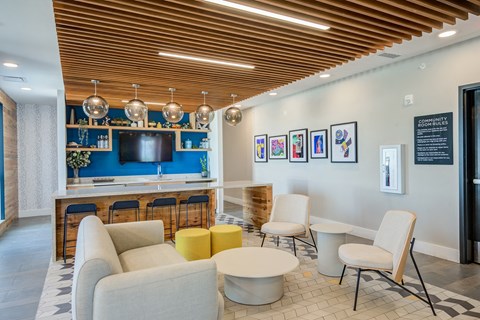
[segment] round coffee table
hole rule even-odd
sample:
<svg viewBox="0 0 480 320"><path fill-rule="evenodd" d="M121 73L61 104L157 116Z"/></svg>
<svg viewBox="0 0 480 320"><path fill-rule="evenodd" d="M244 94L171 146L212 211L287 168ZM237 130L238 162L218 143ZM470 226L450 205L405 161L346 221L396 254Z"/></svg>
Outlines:
<svg viewBox="0 0 480 320"><path fill-rule="evenodd" d="M317 246L318 250L317 267L318 272L325 275L335 277L340 277L343 269L343 263L341 263L338 257L338 247L346 242L346 233L352 232L352 228L346 225L330 223L322 223L309 226L312 231L317 232Z"/></svg>
<svg viewBox="0 0 480 320"><path fill-rule="evenodd" d="M216 254L211 258L216 262L218 271L225 275L224 287L225 295L231 300L242 304L253 305L259 305L268 304L278 300L283 296L284 290L284 275L298 267L299 261L296 257L289 253L277 249L253 247L243 247L223 251Z"/></svg>

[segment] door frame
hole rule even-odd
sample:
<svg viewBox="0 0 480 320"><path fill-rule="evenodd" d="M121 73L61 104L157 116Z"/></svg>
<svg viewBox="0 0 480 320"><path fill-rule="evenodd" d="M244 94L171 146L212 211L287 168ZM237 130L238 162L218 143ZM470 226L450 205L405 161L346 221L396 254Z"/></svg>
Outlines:
<svg viewBox="0 0 480 320"><path fill-rule="evenodd" d="M480 89L480 83L476 83L460 86L458 95L459 107L459 186L459 211L460 215L459 220L459 224L460 228L459 233L459 241L460 263L464 264L473 262L473 245L471 241L469 241L469 235L472 231L472 224L471 217L469 217L469 212L471 212L471 203L474 189L472 181L469 180L468 173L474 168L474 164L468 161L467 154L472 147L471 145L467 145L465 144L472 141L467 140L468 128L469 130L468 119L469 113L467 109L465 92L473 90Z"/></svg>

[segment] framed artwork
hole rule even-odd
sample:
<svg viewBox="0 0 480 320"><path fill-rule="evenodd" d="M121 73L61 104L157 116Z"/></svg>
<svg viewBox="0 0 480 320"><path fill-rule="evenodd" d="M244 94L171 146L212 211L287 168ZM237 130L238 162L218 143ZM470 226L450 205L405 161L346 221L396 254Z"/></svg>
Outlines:
<svg viewBox="0 0 480 320"><path fill-rule="evenodd" d="M267 136L268 135L264 134L262 135L258 135L254 136L254 161L257 162L267 162Z"/></svg>
<svg viewBox="0 0 480 320"><path fill-rule="evenodd" d="M331 125L331 163L357 163L357 153L358 149L357 142L357 122L351 122L345 123Z"/></svg>
<svg viewBox="0 0 480 320"><path fill-rule="evenodd" d="M298 130L293 130L289 131L289 162L308 162L308 129L300 129Z"/></svg>
<svg viewBox="0 0 480 320"><path fill-rule="evenodd" d="M400 144L398 145L384 145L380 146L380 191L390 193L405 194L404 185L404 145Z"/></svg>
<svg viewBox="0 0 480 320"><path fill-rule="evenodd" d="M281 135L277 136L273 136L269 137L269 159L287 159L288 153L288 144L287 135Z"/></svg>
<svg viewBox="0 0 480 320"><path fill-rule="evenodd" d="M322 130L311 131L310 134L310 153L311 151L310 155L311 159L324 159L328 158L328 144L327 129Z"/></svg>

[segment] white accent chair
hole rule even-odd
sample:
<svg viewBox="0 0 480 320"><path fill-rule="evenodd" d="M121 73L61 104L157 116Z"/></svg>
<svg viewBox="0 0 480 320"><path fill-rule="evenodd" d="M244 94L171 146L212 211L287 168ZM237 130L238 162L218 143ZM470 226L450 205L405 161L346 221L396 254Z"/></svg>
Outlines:
<svg viewBox="0 0 480 320"><path fill-rule="evenodd" d="M296 249L295 240L297 240L313 247L317 250L314 238L312 232L309 227L310 205L310 199L308 196L297 194L283 194L275 197L269 221L261 226L261 232L264 234L261 246L263 247L266 235L269 234L277 237L277 247L279 244L279 237L291 237L293 242L294 253L296 257ZM312 244L297 237L308 237L307 230L309 230L313 243Z"/></svg>
<svg viewBox="0 0 480 320"><path fill-rule="evenodd" d="M170 244L164 244L164 229L163 222L159 220L104 225L97 216L88 216L81 221L78 233L75 260L72 294L72 320L127 320L131 319L188 320L222 320L224 311L224 300L217 287L217 270L215 262L210 259L187 262Z"/></svg>
<svg viewBox="0 0 480 320"><path fill-rule="evenodd" d="M342 245L338 248L339 259L345 264L342 273L339 283L341 285L345 271L347 266L353 268L357 269L357 278L354 305L353 310L356 310L361 271L374 271L386 279L391 283L399 286L411 294L415 296L429 305L434 315L436 315L434 308L427 291L417 265L413 256L413 247L415 238L412 239L413 232L416 220L416 214L406 211L398 211L394 210L386 213L383 219L374 241L373 245L368 245L351 243ZM427 299L420 296L404 286L403 277L409 250L413 262ZM386 273L391 274L391 278L385 274Z"/></svg>

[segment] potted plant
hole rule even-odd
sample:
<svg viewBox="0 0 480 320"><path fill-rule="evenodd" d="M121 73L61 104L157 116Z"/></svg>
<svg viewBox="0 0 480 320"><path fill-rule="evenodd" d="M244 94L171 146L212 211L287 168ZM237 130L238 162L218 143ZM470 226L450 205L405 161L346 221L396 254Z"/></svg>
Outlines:
<svg viewBox="0 0 480 320"><path fill-rule="evenodd" d="M91 152L89 151L69 151L71 152L67 152L66 161L68 166L73 169L74 174L74 178L73 182L78 184L79 180L79 168L83 167L87 167L90 163L90 159L89 159Z"/></svg>
<svg viewBox="0 0 480 320"><path fill-rule="evenodd" d="M200 158L201 170L201 175L202 177L206 177L208 176L207 163L207 159L205 155L204 155Z"/></svg>

